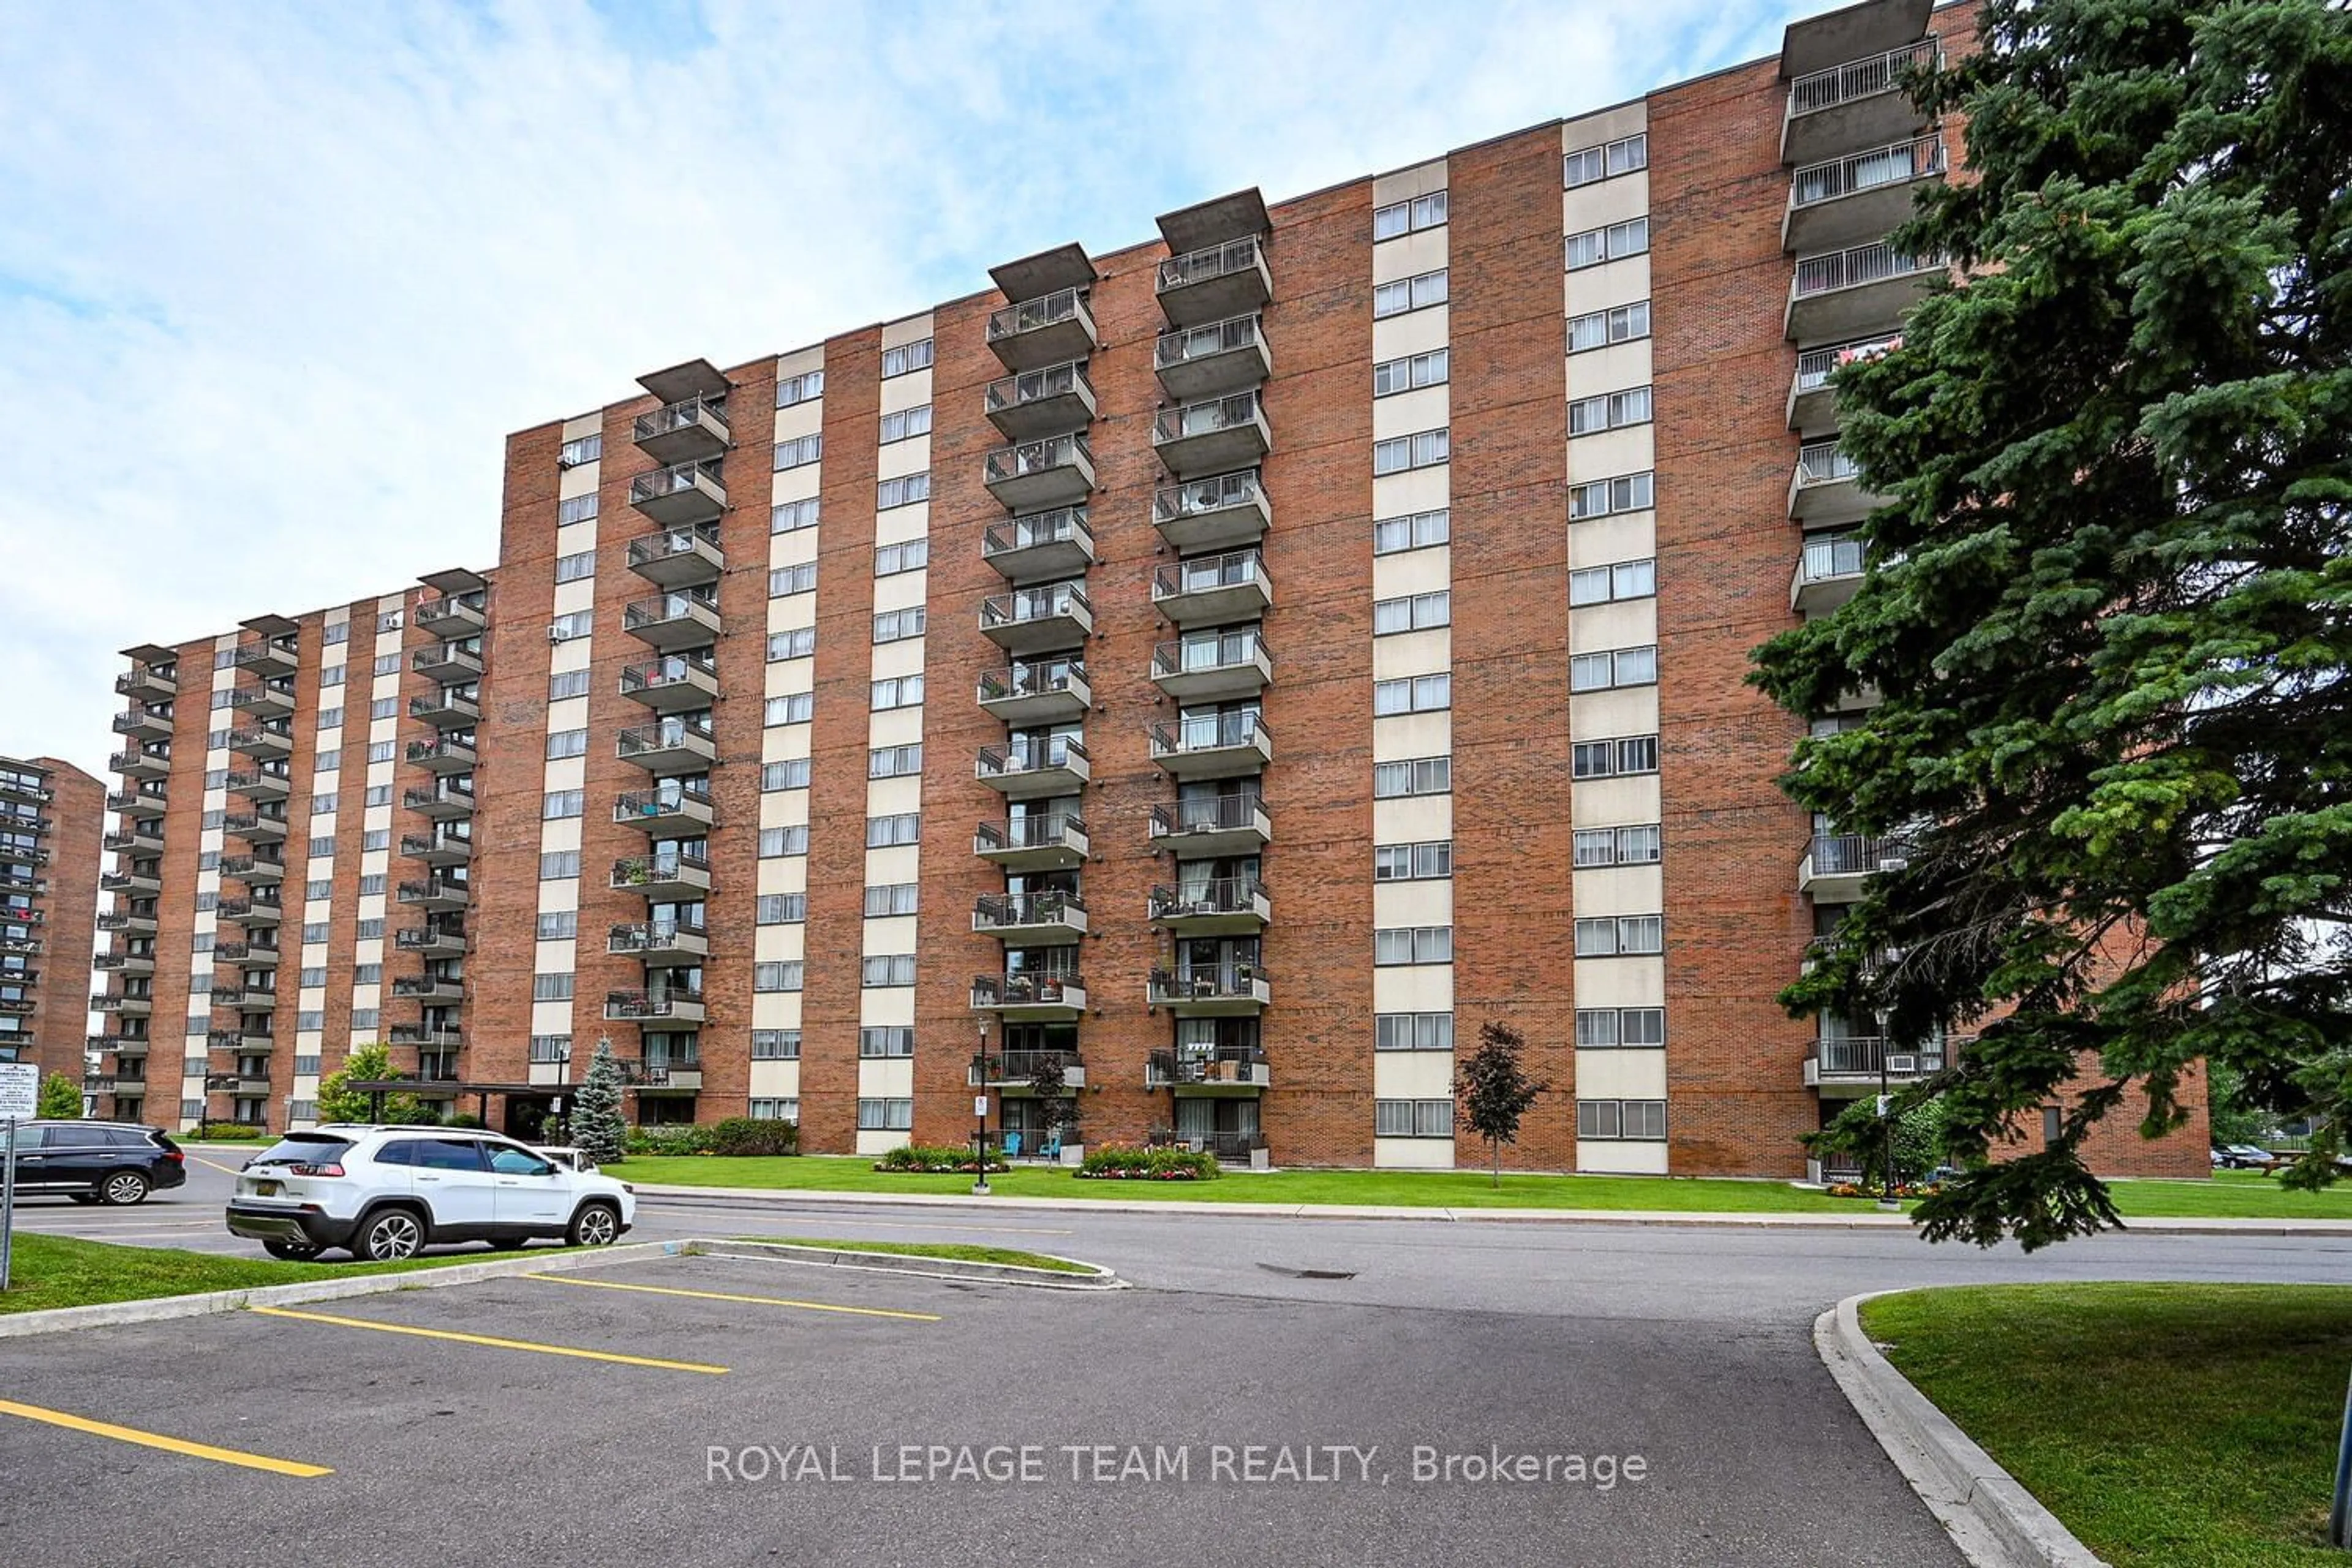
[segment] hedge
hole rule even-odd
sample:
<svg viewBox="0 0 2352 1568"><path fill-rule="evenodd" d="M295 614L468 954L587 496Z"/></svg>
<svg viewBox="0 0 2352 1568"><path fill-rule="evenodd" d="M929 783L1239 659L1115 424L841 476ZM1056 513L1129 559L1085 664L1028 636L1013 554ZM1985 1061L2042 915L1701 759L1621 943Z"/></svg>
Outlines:
<svg viewBox="0 0 2352 1568"><path fill-rule="evenodd" d="M967 1146L911 1144L889 1150L874 1163L875 1171L902 1173L973 1173L975 1169L972 1152ZM1010 1169L1003 1160L992 1157L986 1168L991 1172L1003 1172Z"/></svg>
<svg viewBox="0 0 2352 1568"><path fill-rule="evenodd" d="M1083 1178L1179 1181L1216 1179L1221 1173L1216 1158L1208 1152L1178 1148L1106 1145L1087 1148L1077 1174Z"/></svg>

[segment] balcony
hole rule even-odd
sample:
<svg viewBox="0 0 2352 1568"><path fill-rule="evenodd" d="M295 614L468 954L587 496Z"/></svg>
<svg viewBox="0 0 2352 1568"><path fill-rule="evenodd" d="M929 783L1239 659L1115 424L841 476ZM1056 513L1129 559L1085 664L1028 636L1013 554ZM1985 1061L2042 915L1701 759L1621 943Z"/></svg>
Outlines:
<svg viewBox="0 0 2352 1568"><path fill-rule="evenodd" d="M697 724L675 718L619 731L615 742L616 757L657 775L703 772L710 768L716 757L715 738L708 724Z"/></svg>
<svg viewBox="0 0 2352 1568"><path fill-rule="evenodd" d="M1097 480L1090 446L1084 433L1073 433L1005 446L987 453L984 462L984 483L993 497L1010 511L1079 504L1089 496Z"/></svg>
<svg viewBox="0 0 2352 1568"><path fill-rule="evenodd" d="M29 868L0 861L0 893L36 895L46 894L48 889L47 879L34 876Z"/></svg>
<svg viewBox="0 0 2352 1568"><path fill-rule="evenodd" d="M157 916L152 910L138 911L117 910L97 915L96 928L99 931L152 936L157 931Z"/></svg>
<svg viewBox="0 0 2352 1568"><path fill-rule="evenodd" d="M1902 840L1890 837L1821 834L1813 837L1798 869L1798 891L1811 896L1817 903L1840 904L1859 900L1869 877L1880 871L1898 868L1906 863L1906 847Z"/></svg>
<svg viewBox="0 0 2352 1568"><path fill-rule="evenodd" d="M130 670L115 678L113 689L119 695L140 700L169 700L175 697L177 689L175 667L138 662Z"/></svg>
<svg viewBox="0 0 2352 1568"><path fill-rule="evenodd" d="M398 952L418 954L428 959L462 957L469 949L468 940L462 931L429 925L402 929L395 933L395 947Z"/></svg>
<svg viewBox="0 0 2352 1568"><path fill-rule="evenodd" d="M411 655L410 667L413 671L427 679L446 684L462 684L477 680L485 673L480 652L451 643L444 643L419 648Z"/></svg>
<svg viewBox="0 0 2352 1568"><path fill-rule="evenodd" d="M433 740L410 741L403 752L405 762L436 774L471 772L478 765L478 757L470 732L446 734Z"/></svg>
<svg viewBox="0 0 2352 1568"><path fill-rule="evenodd" d="M100 1013L129 1017L143 1017L152 1016L152 1001L151 996L109 993L93 996L90 1005Z"/></svg>
<svg viewBox="0 0 2352 1568"><path fill-rule="evenodd" d="M1207 779L1236 776L1261 772L1271 761L1270 733L1257 713L1237 713L1203 716L1150 727L1150 747L1153 761L1172 776L1183 779Z"/></svg>
<svg viewBox="0 0 2352 1568"><path fill-rule="evenodd" d="M1266 972L1259 964L1234 963L1152 969L1148 984L1148 1004L1167 1007L1177 1016L1255 1016L1271 1003Z"/></svg>
<svg viewBox="0 0 2352 1568"><path fill-rule="evenodd" d="M238 646L232 657L232 668L241 671L248 671L265 679L294 676L299 667L299 654L296 647L274 638Z"/></svg>
<svg viewBox="0 0 2352 1568"><path fill-rule="evenodd" d="M1153 495L1153 520L1166 544L1182 555L1257 543L1270 526L1270 513L1258 469L1250 468L1159 488Z"/></svg>
<svg viewBox="0 0 2352 1568"><path fill-rule="evenodd" d="M971 1004L973 1010L996 1014L1008 1022L1075 1022L1084 1016L1087 1005L1085 983L1080 974L1020 973L975 976L971 985Z"/></svg>
<svg viewBox="0 0 2352 1568"><path fill-rule="evenodd" d="M608 929L607 954L635 959L655 967L698 965L709 958L709 938L704 929L668 921L614 925Z"/></svg>
<svg viewBox="0 0 2352 1568"><path fill-rule="evenodd" d="M286 862L278 856L246 853L221 856L217 868L223 877L239 879L252 885L268 885L283 882L287 869Z"/></svg>
<svg viewBox="0 0 2352 1568"><path fill-rule="evenodd" d="M700 991L647 991L624 990L606 993L604 1016L606 1020L676 1026L700 1025L705 1019L705 1006ZM700 1087L698 1070L695 1087Z"/></svg>
<svg viewBox="0 0 2352 1568"><path fill-rule="evenodd" d="M105 835L101 841L101 849L110 852L152 856L161 854L163 843L160 818L126 819L130 824L121 830Z"/></svg>
<svg viewBox="0 0 2352 1568"><path fill-rule="evenodd" d="M692 1094L700 1091L703 1075L698 1059L673 1058L666 1061L648 1062L625 1058L621 1063L623 1083L641 1092L662 1091Z"/></svg>
<svg viewBox="0 0 2352 1568"><path fill-rule="evenodd" d="M265 1064L250 1073L243 1070L206 1075L205 1088L208 1094L220 1094L247 1099L267 1097L270 1092L270 1078Z"/></svg>
<svg viewBox="0 0 2352 1568"><path fill-rule="evenodd" d="M469 786L462 787L455 781L446 778L436 785L405 790L403 795L403 807L432 820L447 821L472 817L476 809L475 796Z"/></svg>
<svg viewBox="0 0 2352 1568"><path fill-rule="evenodd" d="M1172 473L1181 477L1231 469L1260 460L1270 449L1270 431L1264 415L1260 393L1253 390L1160 410L1154 416L1152 441L1160 461Z"/></svg>
<svg viewBox="0 0 2352 1568"><path fill-rule="evenodd" d="M215 943L215 960L236 963L249 971L276 969L281 962L281 949L276 942L247 940Z"/></svg>
<svg viewBox="0 0 2352 1568"><path fill-rule="evenodd" d="M230 771L225 775L224 787L230 794L243 795L253 802L286 800L290 793L290 773L266 768Z"/></svg>
<svg viewBox="0 0 2352 1568"><path fill-rule="evenodd" d="M290 728L265 724L233 730L227 735L227 749L234 753L253 758L257 761L284 759L289 756L293 748L293 738Z"/></svg>
<svg viewBox="0 0 2352 1568"><path fill-rule="evenodd" d="M278 1003L278 994L273 985L257 987L248 984L239 1005L246 1013L253 1015L264 1015L274 1014ZM266 1036L268 1031L265 1026L261 1032ZM248 1018L247 1025L251 1027L252 1020Z"/></svg>
<svg viewBox="0 0 2352 1568"><path fill-rule="evenodd" d="M385 1033L385 1044L393 1046L415 1047L437 1053L452 1052L463 1047L462 1030L433 1022L411 1025L392 1025ZM419 1078L427 1076L420 1060Z"/></svg>
<svg viewBox="0 0 2352 1568"><path fill-rule="evenodd" d="M1885 497L1862 488L1858 463L1842 450L1836 439L1803 443L1787 493L1790 519L1805 523L1858 520L1885 502Z"/></svg>
<svg viewBox="0 0 2352 1568"><path fill-rule="evenodd" d="M1791 430L1821 430L1832 426L1836 418L1835 395L1830 382L1836 369L1850 363L1875 358L1903 346L1902 333L1883 333L1852 342L1817 347L1801 352L1787 401L1787 424Z"/></svg>
<svg viewBox="0 0 2352 1568"><path fill-rule="evenodd" d="M1075 360L997 379L984 389L985 415L1008 441L1020 442L1082 428L1096 417L1097 403L1083 360Z"/></svg>
<svg viewBox="0 0 2352 1568"><path fill-rule="evenodd" d="M170 710L152 708L142 705L115 716L111 722L113 731L136 741L169 741L173 731L173 717Z"/></svg>
<svg viewBox="0 0 2352 1568"><path fill-rule="evenodd" d="M663 588L676 589L716 584L725 568L726 558L716 536L716 528L677 528L642 536L628 542L626 559L630 571Z"/></svg>
<svg viewBox="0 0 2352 1568"><path fill-rule="evenodd" d="M1258 549L1251 548L1212 556L1191 558L1157 568L1151 588L1153 608L1178 627L1212 626L1258 619L1271 607L1271 584Z"/></svg>
<svg viewBox="0 0 2352 1568"><path fill-rule="evenodd" d="M1045 296L1003 307L991 313L986 325L987 343L1008 370L1016 373L1086 357L1097 346L1098 337L1085 289L1065 289Z"/></svg>
<svg viewBox="0 0 2352 1568"><path fill-rule="evenodd" d="M167 795L163 793L152 793L141 789L110 791L106 796L106 806L129 819L160 822L167 811Z"/></svg>
<svg viewBox="0 0 2352 1568"><path fill-rule="evenodd" d="M1013 798L1070 795L1081 790L1091 776L1090 759L1082 742L1075 737L1055 736L1046 740L980 748L974 772L980 782Z"/></svg>
<svg viewBox="0 0 2352 1568"><path fill-rule="evenodd" d="M720 457L731 445L731 432L723 398L693 396L667 404L633 420L633 442L654 461L668 466L688 465Z"/></svg>
<svg viewBox="0 0 2352 1568"><path fill-rule="evenodd" d="M218 900L215 908L220 921L239 923L250 929L267 929L282 924L283 908L281 899L252 894Z"/></svg>
<svg viewBox="0 0 2352 1568"><path fill-rule="evenodd" d="M1152 850L1167 850L1181 858L1220 858L1259 853L1271 840L1270 818L1261 796L1239 792L1154 805L1150 813L1149 837Z"/></svg>
<svg viewBox="0 0 2352 1568"><path fill-rule="evenodd" d="M1850 535L1835 534L1807 537L1790 586L1790 608L1808 616L1829 614L1851 599L1862 582L1864 567L1864 547L1860 540Z"/></svg>
<svg viewBox="0 0 2352 1568"><path fill-rule="evenodd" d="M631 479L628 502L662 527L688 526L716 521L727 508L727 499L717 460L677 463Z"/></svg>
<svg viewBox="0 0 2352 1568"><path fill-rule="evenodd" d="M37 1011L37 1004L35 998L29 995L0 995L0 1016L29 1016Z"/></svg>
<svg viewBox="0 0 2352 1568"><path fill-rule="evenodd" d="M38 957L43 950L43 941L37 937L20 937L0 936L0 954L26 957Z"/></svg>
<svg viewBox="0 0 2352 1568"><path fill-rule="evenodd" d="M1155 647L1151 668L1152 679L1168 697L1180 702L1209 702L1255 697L1271 680L1270 657L1261 635L1253 628L1231 633L1197 635L1160 643Z"/></svg>
<svg viewBox="0 0 2352 1568"><path fill-rule="evenodd" d="M1804 1060L1802 1074L1804 1087L1820 1090L1825 1098L1853 1098L1878 1092L1882 1086L1899 1087L1944 1071L1959 1051L1962 1041L1940 1039L1915 1042L1891 1042L1876 1036L1816 1039Z"/></svg>
<svg viewBox="0 0 2352 1568"><path fill-rule="evenodd" d="M231 690L226 707L236 713L257 720L283 720L290 717L297 703L291 679L279 679Z"/></svg>
<svg viewBox="0 0 2352 1568"><path fill-rule="evenodd" d="M1074 584L1058 584L1018 589L983 600L979 616L981 632L1016 658L1079 645L1091 634L1095 621L1090 603L1083 588Z"/></svg>
<svg viewBox="0 0 2352 1568"><path fill-rule="evenodd" d="M1145 1089L1201 1093L1252 1093L1271 1087L1270 1067L1263 1047L1222 1047L1201 1050L1164 1050L1151 1052L1147 1058Z"/></svg>
<svg viewBox="0 0 2352 1568"><path fill-rule="evenodd" d="M1811 72L1790 80L1781 140L1781 160L1789 163L1811 163L1848 150L1887 143L1921 128L1923 117L1898 83L1906 73L1932 68L1940 63L1939 39L1931 36L1893 48Z"/></svg>
<svg viewBox="0 0 2352 1568"><path fill-rule="evenodd" d="M976 694L980 707L1014 727L1080 720L1091 705L1091 690L1083 661L1072 658L1029 663L1014 662L1003 669L985 671L979 679Z"/></svg>
<svg viewBox="0 0 2352 1568"><path fill-rule="evenodd" d="M1213 398L1264 384L1272 373L1271 358L1260 315L1252 313L1167 332L1157 339L1154 367L1163 391L1180 403Z"/></svg>
<svg viewBox="0 0 2352 1568"><path fill-rule="evenodd" d="M481 636L488 627L485 608L462 596L444 595L416 599L411 618L414 626L446 641L462 641Z"/></svg>
<svg viewBox="0 0 2352 1568"><path fill-rule="evenodd" d="M152 1042L147 1036L106 1033L89 1037L89 1047L127 1060L145 1059L150 1054Z"/></svg>
<svg viewBox="0 0 2352 1568"><path fill-rule="evenodd" d="M619 677L619 692L655 712L665 714L712 707L718 699L718 679L715 665L680 656L671 656L624 667Z"/></svg>
<svg viewBox="0 0 2352 1568"><path fill-rule="evenodd" d="M152 953L117 952L100 952L92 959L92 968L102 973L118 973L125 975L152 975L155 968L155 956Z"/></svg>
<svg viewBox="0 0 2352 1568"><path fill-rule="evenodd" d="M1083 864L1090 848L1086 821L1076 813L1048 813L1011 818L1005 822L982 824L976 829L973 848L976 856L1006 870L1019 872L1070 868Z"/></svg>
<svg viewBox="0 0 2352 1568"><path fill-rule="evenodd" d="M639 829L654 839L703 837L713 825L712 805L705 790L672 788L619 794L615 798L612 818L616 824Z"/></svg>
<svg viewBox="0 0 2352 1568"><path fill-rule="evenodd" d="M715 642L722 625L715 599L690 593L672 593L630 603L624 610L623 629L664 653Z"/></svg>
<svg viewBox="0 0 2352 1568"><path fill-rule="evenodd" d="M436 694L414 697L408 700L407 712L410 718L425 722L437 730L471 730L478 724L481 716L478 700L456 688L444 688Z"/></svg>
<svg viewBox="0 0 2352 1568"><path fill-rule="evenodd" d="M1009 580L1017 583L1082 575L1097 558L1087 507L1076 506L1028 514L992 524L982 532L982 559Z"/></svg>
<svg viewBox="0 0 2352 1568"><path fill-rule="evenodd" d="M152 751L142 748L110 755L108 769L129 779L152 781L169 778L172 764L170 752L167 744L160 751Z"/></svg>
<svg viewBox="0 0 2352 1568"><path fill-rule="evenodd" d="M1257 934L1271 921L1270 900L1262 884L1254 877L1234 877L1150 889L1148 918L1152 924L1165 928L1181 937Z"/></svg>
<svg viewBox="0 0 2352 1568"><path fill-rule="evenodd" d="M1794 173L1782 227L1783 249L1811 251L1882 237L1910 216L1916 188L1924 182L1941 179L1947 172L1947 153L1942 138L1930 134L1801 166Z"/></svg>
<svg viewBox="0 0 2352 1568"><path fill-rule="evenodd" d="M162 887L161 875L153 870L135 870L102 873L99 879L100 891L103 892L149 898L159 897Z"/></svg>
<svg viewBox="0 0 2352 1568"><path fill-rule="evenodd" d="M422 835L404 835L401 840L401 853L404 858L419 861L430 867L440 868L468 864L473 855L470 835L446 831Z"/></svg>
<svg viewBox="0 0 2352 1568"><path fill-rule="evenodd" d="M996 937L1013 946L1066 945L1081 942L1088 930L1085 903L1076 894L1058 892L982 895L975 903L971 928L975 934Z"/></svg>
<svg viewBox="0 0 2352 1568"><path fill-rule="evenodd" d="M428 973L423 974L398 976L392 981L391 993L394 998L453 1005L462 1002L463 984L461 977Z"/></svg>
<svg viewBox="0 0 2352 1568"><path fill-rule="evenodd" d="M708 862L701 849L679 850L622 858L614 863L609 886L614 889L642 896L653 902L698 901L707 899L712 884Z"/></svg>
<svg viewBox="0 0 2352 1568"><path fill-rule="evenodd" d="M233 1009L240 1007L245 999L246 993L241 986L234 984L215 983L208 994L209 1005L214 1007Z"/></svg>
<svg viewBox="0 0 2352 1568"><path fill-rule="evenodd" d="M970 1087L1024 1090L1034 1086L1042 1073L1057 1070L1063 1089L1074 1093L1086 1088L1086 1072L1080 1056L1073 1051L1044 1050L1013 1050L979 1056L967 1074Z"/></svg>
<svg viewBox="0 0 2352 1568"><path fill-rule="evenodd" d="M1249 234L1168 258L1159 264L1155 287L1161 310L1171 325L1181 327L1233 317L1261 309L1271 300L1271 280L1260 237Z"/></svg>
<svg viewBox="0 0 2352 1568"><path fill-rule="evenodd" d="M1801 342L1852 339L1893 330L1934 279L1948 274L1948 265L1941 258L1909 258L1881 240L1798 257L1784 317L1784 336Z"/></svg>
<svg viewBox="0 0 2352 1568"><path fill-rule="evenodd" d="M470 890L467 881L436 876L413 882L403 882L397 888L397 902L429 913L457 912L465 910L470 902Z"/></svg>

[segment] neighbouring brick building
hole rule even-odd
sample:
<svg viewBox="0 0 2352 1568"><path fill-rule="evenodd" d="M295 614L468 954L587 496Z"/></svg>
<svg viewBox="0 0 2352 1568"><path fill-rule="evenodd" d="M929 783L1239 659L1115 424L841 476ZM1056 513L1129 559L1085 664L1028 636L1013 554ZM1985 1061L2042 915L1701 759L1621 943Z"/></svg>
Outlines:
<svg viewBox="0 0 2352 1568"><path fill-rule="evenodd" d="M48 757L24 759L0 757L0 1061L37 1063L44 1073L83 1079L105 795L103 783L74 765Z"/></svg>
<svg viewBox="0 0 2352 1568"><path fill-rule="evenodd" d="M1774 787L1801 727L1742 683L1751 647L1852 594L1862 564L1848 529L1871 505L1838 449L1830 370L1889 341L1934 263L1885 244L1921 182L1946 176L1958 128L1922 124L1892 81L1907 60L1969 47L1970 7L1873 0L1790 26L1782 55L1269 207L1250 189L1162 216L1157 240L1097 256L1068 244L993 268L992 289L784 354L648 374L637 396L510 437L497 566L177 647L131 648L119 931L153 949L152 985L106 999L154 1089L113 1096L121 1114L299 1121L349 1046L382 1038L428 1091L528 1133L578 1079L600 1035L627 1061L638 1121L796 1116L810 1150L855 1152L968 1135L976 1089L1034 1148L1039 1065L1077 1086L1086 1140L1177 1137L1280 1163L1452 1165L1454 1052L1492 1018L1517 1026L1550 1083L1513 1158L1536 1168L1793 1175L1806 1165L1797 1140L1851 1098L1938 1068L1953 1041L1882 1042L1862 1026L1790 1020L1775 1002L1813 937L1894 849L1805 819ZM2114 1148L2115 1169L2202 1171L2200 1129L2158 1146Z"/></svg>

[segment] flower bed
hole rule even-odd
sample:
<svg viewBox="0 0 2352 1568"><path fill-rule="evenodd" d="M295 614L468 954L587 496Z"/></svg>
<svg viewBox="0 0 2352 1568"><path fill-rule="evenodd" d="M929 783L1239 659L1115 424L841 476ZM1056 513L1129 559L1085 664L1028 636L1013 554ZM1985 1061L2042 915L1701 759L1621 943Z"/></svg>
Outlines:
<svg viewBox="0 0 2352 1568"><path fill-rule="evenodd" d="M971 1148L959 1145L928 1145L911 1144L888 1151L872 1165L875 1171L888 1173L979 1173ZM992 1157L985 1167L991 1173L1002 1173L1010 1168L1003 1160Z"/></svg>
<svg viewBox="0 0 2352 1568"><path fill-rule="evenodd" d="M1109 1145L1087 1149L1076 1175L1082 1178L1115 1180L1195 1181L1217 1179L1221 1172L1214 1156L1203 1152L1171 1148Z"/></svg>

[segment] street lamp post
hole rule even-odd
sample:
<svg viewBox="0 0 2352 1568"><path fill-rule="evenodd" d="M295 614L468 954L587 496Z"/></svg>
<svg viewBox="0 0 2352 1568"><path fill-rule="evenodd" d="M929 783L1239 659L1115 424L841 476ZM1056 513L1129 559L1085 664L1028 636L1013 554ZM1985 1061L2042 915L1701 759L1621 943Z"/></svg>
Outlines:
<svg viewBox="0 0 2352 1568"><path fill-rule="evenodd" d="M988 1038L988 1019L983 1014L978 1021L979 1048L975 1058L975 1087L977 1091L974 1103L976 1124L974 1138L975 1160L975 1179L972 1190L974 1195L990 1195L987 1168L987 1124L988 1108L986 1048Z"/></svg>

